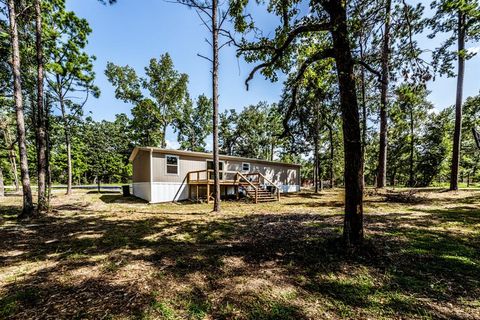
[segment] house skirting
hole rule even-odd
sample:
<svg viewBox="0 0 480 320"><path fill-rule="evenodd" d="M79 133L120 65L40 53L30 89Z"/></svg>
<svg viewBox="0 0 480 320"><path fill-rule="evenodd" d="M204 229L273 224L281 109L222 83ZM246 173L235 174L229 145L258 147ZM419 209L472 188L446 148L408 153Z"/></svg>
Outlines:
<svg viewBox="0 0 480 320"><path fill-rule="evenodd" d="M151 198L150 203L155 203L177 201L184 200L188 199L188 185L184 183L164 182L152 182L152 194Z"/></svg>
<svg viewBox="0 0 480 320"><path fill-rule="evenodd" d="M300 190L300 185L282 185L281 184L280 189L282 193L286 193L299 192Z"/></svg>
<svg viewBox="0 0 480 320"><path fill-rule="evenodd" d="M155 182L151 183L147 182L143 182L139 183L133 183L133 195L143 199L151 203L157 203L187 200L188 198L188 186L186 183L164 182ZM291 193L300 191L300 185L281 185L280 188L281 193ZM227 187L227 194L234 194L234 187Z"/></svg>
<svg viewBox="0 0 480 320"><path fill-rule="evenodd" d="M151 200L151 183L149 182L138 182L132 184L133 191L133 195L134 195L139 198L146 200L150 202Z"/></svg>

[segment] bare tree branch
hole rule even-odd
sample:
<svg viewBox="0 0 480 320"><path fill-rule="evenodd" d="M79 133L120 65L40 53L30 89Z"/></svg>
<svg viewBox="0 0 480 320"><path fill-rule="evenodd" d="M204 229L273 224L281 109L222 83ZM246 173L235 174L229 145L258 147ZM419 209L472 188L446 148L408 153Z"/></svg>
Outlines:
<svg viewBox="0 0 480 320"><path fill-rule="evenodd" d="M202 58L208 61L213 63L213 60L205 56L198 53L197 52L197 56Z"/></svg>
<svg viewBox="0 0 480 320"><path fill-rule="evenodd" d="M299 35L307 32L328 31L331 27L331 23L319 23L317 24L311 24L301 25L293 29L288 35L286 39L282 45L279 48L262 45L250 47L248 51L269 49L273 49L273 53L270 60L260 64L253 68L248 77L245 81L247 91L249 87L248 82L252 80L256 72L267 67L274 65L282 56L284 52L296 38ZM248 50L240 48L237 52L243 52Z"/></svg>
<svg viewBox="0 0 480 320"><path fill-rule="evenodd" d="M298 71L294 81L293 82L291 102L282 123L283 123L284 131L281 135L282 138L286 137L289 133L290 129L289 128L288 123L294 110L296 107L296 99L298 91L299 84L304 75L306 70L310 66L314 63L321 60L333 57L333 48L326 48L328 49L321 50L317 52L313 55L308 58L303 62Z"/></svg>
<svg viewBox="0 0 480 320"><path fill-rule="evenodd" d="M230 7L228 7L228 9L226 11L221 14L221 18L219 23L218 25L218 29L222 28L223 24L228 16L230 12Z"/></svg>
<svg viewBox="0 0 480 320"><path fill-rule="evenodd" d="M163 0L169 3L174 3L183 5L192 9L196 9L201 11L204 14L211 19L212 17L208 10L212 10L211 6L203 5L198 4L195 0L191 0L181 1L182 0L177 1L167 0Z"/></svg>
<svg viewBox="0 0 480 320"><path fill-rule="evenodd" d="M326 48L328 49L321 50L309 57L304 61L300 67L296 77L294 83L297 83L302 79L305 72L309 66L318 61L329 58L333 58L333 48Z"/></svg>
<svg viewBox="0 0 480 320"><path fill-rule="evenodd" d="M220 44L219 49L220 51L223 47L231 45L233 43L232 40L228 40L230 41L227 41L221 45Z"/></svg>
<svg viewBox="0 0 480 320"><path fill-rule="evenodd" d="M380 83L385 83L385 82L382 76L381 71L380 73L377 69L376 71L375 69L365 62L360 60L354 60L355 63L360 65L370 72L377 76Z"/></svg>
<svg viewBox="0 0 480 320"><path fill-rule="evenodd" d="M228 39L229 39L230 44L232 44L239 48L242 46L236 41L234 36L231 33L231 32L222 28L219 28L218 31L220 35Z"/></svg>
<svg viewBox="0 0 480 320"><path fill-rule="evenodd" d="M196 13L202 22L203 24L211 34L212 30L211 27L207 24L203 17L198 10L195 10Z"/></svg>

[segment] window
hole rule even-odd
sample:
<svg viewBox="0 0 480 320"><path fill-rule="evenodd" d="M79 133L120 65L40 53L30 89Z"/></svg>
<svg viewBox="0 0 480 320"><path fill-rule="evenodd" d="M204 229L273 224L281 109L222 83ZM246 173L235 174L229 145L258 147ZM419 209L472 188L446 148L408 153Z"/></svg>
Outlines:
<svg viewBox="0 0 480 320"><path fill-rule="evenodd" d="M242 171L250 171L250 163L242 163Z"/></svg>
<svg viewBox="0 0 480 320"><path fill-rule="evenodd" d="M179 163L179 157L177 156L170 155L166 155L166 174L169 175L178 175L179 173L178 167Z"/></svg>
<svg viewBox="0 0 480 320"><path fill-rule="evenodd" d="M220 180L223 180L224 162L225 161L219 161L219 174ZM213 160L207 160L207 169L210 170L214 170ZM208 179L214 179L214 173L212 172L209 173L210 178Z"/></svg>

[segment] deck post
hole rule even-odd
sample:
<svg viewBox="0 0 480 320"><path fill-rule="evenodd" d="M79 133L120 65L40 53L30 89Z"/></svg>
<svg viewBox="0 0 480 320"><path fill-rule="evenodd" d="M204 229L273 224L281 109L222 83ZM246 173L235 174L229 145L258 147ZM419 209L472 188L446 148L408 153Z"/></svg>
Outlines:
<svg viewBox="0 0 480 320"><path fill-rule="evenodd" d="M207 204L211 203L210 202L210 184L208 179L207 181Z"/></svg>
<svg viewBox="0 0 480 320"><path fill-rule="evenodd" d="M236 200L238 200L238 188L237 183L238 173L235 173L234 180L234 192Z"/></svg>
<svg viewBox="0 0 480 320"><path fill-rule="evenodd" d="M190 181L190 173L187 173L187 180L188 194L188 198L191 202L192 199L192 197L191 193L192 193Z"/></svg>
<svg viewBox="0 0 480 320"><path fill-rule="evenodd" d="M255 188L255 204L259 203L258 202L258 188L259 187Z"/></svg>
<svg viewBox="0 0 480 320"><path fill-rule="evenodd" d="M148 199L149 203L152 203L153 199L153 148L150 148L149 159L149 165L150 173L149 171L150 177L149 181L150 185L150 191L149 189L150 194L150 198Z"/></svg>
<svg viewBox="0 0 480 320"><path fill-rule="evenodd" d="M196 200L198 203L199 199L199 186L200 185L196 184Z"/></svg>

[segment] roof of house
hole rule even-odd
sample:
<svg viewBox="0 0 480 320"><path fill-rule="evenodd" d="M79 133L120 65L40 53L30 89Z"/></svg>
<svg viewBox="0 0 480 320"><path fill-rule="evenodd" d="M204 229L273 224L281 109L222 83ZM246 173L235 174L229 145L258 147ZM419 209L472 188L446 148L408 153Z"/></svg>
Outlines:
<svg viewBox="0 0 480 320"><path fill-rule="evenodd" d="M135 147L130 156L128 161L132 162L136 156L139 151L152 151L158 153L169 154L183 156L188 156L202 158L212 158L212 153L200 152L187 151L183 150L167 149L152 147ZM301 164L288 163L258 159L242 157L225 155L219 155L220 160L227 160L252 162L268 164L272 164L288 166L301 167Z"/></svg>

